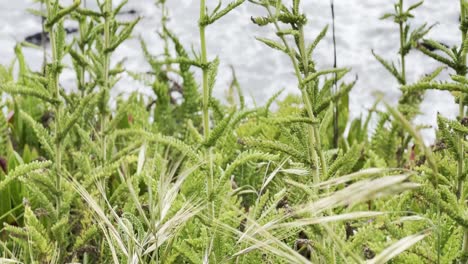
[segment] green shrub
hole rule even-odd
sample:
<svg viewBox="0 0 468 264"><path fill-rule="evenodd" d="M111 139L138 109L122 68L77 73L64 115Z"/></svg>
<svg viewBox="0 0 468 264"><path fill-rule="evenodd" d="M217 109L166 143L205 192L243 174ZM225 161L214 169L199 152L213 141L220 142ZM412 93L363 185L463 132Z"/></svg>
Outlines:
<svg viewBox="0 0 468 264"><path fill-rule="evenodd" d="M253 108L247 106L234 72L226 103L212 96L218 74L219 58L207 52L206 29L246 1L238 0L208 10L205 0L200 0L199 30L200 50L192 54L168 27L165 0L156 3L162 11L160 39L164 47L163 54L152 55L143 39L140 47L152 70L146 73L126 71L123 61L111 68L110 58L120 44L130 38L139 18L129 22L118 21L117 15L127 2L114 6L112 0L98 1L98 10L89 10L78 0L65 7L57 0L40 1L44 9L31 12L45 17L44 28L50 37L52 55L40 72L31 72L22 50L31 44L19 43L15 46L16 62L9 66L0 66L0 90L5 99L0 116L0 262L13 263L359 263L465 263L468 258L468 230L465 144L468 131L466 112L466 58L467 4L461 0L461 44L450 49L433 40L423 39L432 26L423 26L412 30L408 21L422 1L406 8L402 0L395 3L395 13L383 15L383 19L392 18L399 28L399 67L374 53L375 58L397 79L403 92L397 107L387 106L387 112L377 111L378 100L365 118L349 120L349 93L357 80L349 83L342 80L351 69L345 68L318 69L313 54L327 32L328 26L309 44L306 40L307 14L302 13L300 1L249 0L264 9L264 16L251 18L255 25L273 27L278 39L256 39L289 58L298 82L298 94L277 100L281 92L274 93L264 106ZM460 110L458 120L452 120L439 116L436 144L426 146L412 121L418 113L423 94L428 89L453 91ZM406 78L405 65L406 55L414 48L445 65L453 74L449 82L435 82L434 78L447 69L442 67L412 83ZM154 100L135 92L128 98L117 97L115 110L110 109L110 95L123 72L152 89ZM67 54L71 56L78 92L66 93L59 80ZM69 42L65 40L64 20L75 20L79 25L79 35ZM374 113L378 119L376 129L369 131L368 126ZM173 97L174 92L181 96L180 101ZM201 73L200 81L196 77L196 70Z"/></svg>

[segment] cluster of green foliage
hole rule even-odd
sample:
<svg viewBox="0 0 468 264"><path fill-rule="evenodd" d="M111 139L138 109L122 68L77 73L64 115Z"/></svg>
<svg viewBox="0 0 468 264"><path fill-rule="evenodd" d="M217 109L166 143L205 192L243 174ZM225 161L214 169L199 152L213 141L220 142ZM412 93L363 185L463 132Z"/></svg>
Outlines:
<svg viewBox="0 0 468 264"><path fill-rule="evenodd" d="M238 0L208 10L205 0L200 0L199 30L200 50L189 52L167 25L168 13L164 0L155 2L162 11L160 37L165 51L155 56L141 39L141 48L152 70L145 73L127 71L122 61L111 67L112 54L131 34L139 19L123 23L116 18L127 1L115 6L112 0L98 0L98 10L87 9L85 3L76 0L69 6L62 6L59 0L42 0L43 9L32 13L45 17L44 28L50 36L51 58L39 73L30 70L22 50L31 44L19 43L15 46L16 59L10 66L0 66L0 93L2 97L0 120L0 263L355 263L466 263L468 259L468 223L465 144L468 131L466 62L468 19L468 3L461 0L461 44L450 49L436 41L424 38L432 27L424 25L412 31L409 20L422 1L405 8L403 0L395 3L395 12L381 17L394 19L400 30L399 67L375 54L376 59L396 78L403 92L396 109L386 105L386 113L372 108L365 118L349 120L349 93L355 83L343 81L350 68L317 69L314 50L327 33L326 26L312 42L307 43L304 28L308 21L299 0L249 0L250 4L262 6L265 16L251 18L254 25L273 27L278 39L256 38L261 42L290 58L299 90L279 101L280 92L274 93L264 106L252 108L246 105L242 91L234 73L226 103L212 96L218 73L219 59L207 53L206 28L245 2ZM426 146L413 122L426 89L447 90L453 92L460 110L458 120L450 120L439 115L436 144ZM405 57L415 49L446 65L410 84L406 78ZM155 100L134 92L126 99L117 97L115 110L110 110L110 95L123 72L153 89ZM74 67L78 91L60 86L59 78L64 67ZM69 19L78 22L80 33L67 43L64 21ZM443 70L454 71L450 82L434 81ZM371 132L368 128L372 116L377 116L377 126ZM72 65L62 63L66 55L71 57Z"/></svg>

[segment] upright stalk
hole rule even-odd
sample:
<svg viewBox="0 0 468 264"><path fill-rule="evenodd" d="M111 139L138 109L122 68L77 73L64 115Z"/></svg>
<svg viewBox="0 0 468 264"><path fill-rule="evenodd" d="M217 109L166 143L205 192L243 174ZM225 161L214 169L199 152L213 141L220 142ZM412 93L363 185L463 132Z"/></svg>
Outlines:
<svg viewBox="0 0 468 264"><path fill-rule="evenodd" d="M52 57L52 61L51 66L49 70L52 75L52 85L51 90L53 90L55 99L59 100L60 96L60 88L58 84L58 77L59 65L57 49L56 44L56 26L52 25L49 29ZM56 199L56 203L57 217L59 215L61 204L61 140L55 140L55 162L56 176L55 187L58 192ZM56 103L55 106L55 136L57 137L59 133L61 121L60 104ZM53 15L52 10L52 4L50 0L47 0L47 10L49 19Z"/></svg>
<svg viewBox="0 0 468 264"><path fill-rule="evenodd" d="M112 0L106 0L104 8L105 17L104 32L104 64L103 62L104 72L103 89L104 89L103 93L106 94L108 93L110 88L109 85L109 79L110 57L110 53L109 49L111 44L110 41L111 36L110 30L112 6ZM106 154L106 148L107 150L105 130L106 124L106 118L105 103L107 102L102 102L101 117L102 146L102 160L104 165L107 159ZM103 100L106 100L107 96L103 96Z"/></svg>
<svg viewBox="0 0 468 264"><path fill-rule="evenodd" d="M309 117L313 119L315 117L313 111L312 105L309 97L305 87L301 86L303 78L297 61L295 56L294 50L290 46L286 39L283 35L279 35L279 37L283 43L286 49L286 51L291 60L295 71L296 77L300 86L301 94L305 109ZM317 144L316 139L316 135L318 131L312 124L308 130L309 152L309 158L317 164L319 159L315 148ZM301 26L301 31L299 43L303 43L300 45L301 55L305 54L304 39L303 31ZM320 180L320 170L317 165L315 168L316 171L312 181L317 184ZM267 4L265 7L270 17L275 17L275 16ZM281 30L276 19L273 23L278 33ZM304 68L308 69L309 62L307 57L304 62ZM322 160L322 167L325 165L324 160Z"/></svg>
<svg viewBox="0 0 468 264"><path fill-rule="evenodd" d="M458 142L460 154L458 162L458 187L457 194L462 200L463 198L461 194L463 190L463 180L464 158L463 137L461 134L458 138ZM464 104L464 97L462 92L459 99L459 117L461 121L465 117ZM463 0L460 0L461 18L461 23L463 23L465 15L465 11L463 5ZM461 49L464 52L461 56L463 65L466 65L466 54L465 49ZM466 37L465 30L462 27L462 46L464 42ZM457 74L465 76L466 74L466 70L463 70L463 72L457 72Z"/></svg>
<svg viewBox="0 0 468 264"><path fill-rule="evenodd" d="M41 44L43 51L43 63L42 68L44 76L45 76L46 73L47 59L46 44L45 40L46 36L45 25L45 19L42 15L41 18ZM41 2L41 13L45 12L44 11L44 4L45 3Z"/></svg>
<svg viewBox="0 0 468 264"><path fill-rule="evenodd" d="M86 18L82 18L84 19L79 21L79 32L80 38L78 44L79 47L82 54L85 54L85 46L86 44L84 43L85 39ZM85 75L86 67L84 66L77 66L82 69L79 73L78 78L78 89L81 93L81 96L84 97L86 93L85 88ZM83 7L86 8L86 1L83 1Z"/></svg>
<svg viewBox="0 0 468 264"><path fill-rule="evenodd" d="M334 148L338 148L339 138L339 129L338 125L339 113L339 99L336 99L334 103L334 120L333 125L334 135L333 140ZM337 67L337 56L336 43L335 24L335 20L334 1L330 0L331 13L332 17L332 29L333 51L333 56L334 60L333 67L335 70ZM333 91L336 95L338 91L337 82L337 75L335 72L334 77L334 85L333 83L334 91Z"/></svg>
<svg viewBox="0 0 468 264"><path fill-rule="evenodd" d="M207 52L206 45L205 30L206 26L200 23L199 29L201 48L201 61L204 66L202 69L202 78L203 78L202 82L203 96L203 120L204 136L206 140L209 136L210 131L209 124L209 98L208 75L208 70L206 66L207 62ZM205 0L200 0L200 20L204 19L206 11Z"/></svg>
<svg viewBox="0 0 468 264"><path fill-rule="evenodd" d="M400 38L400 49L401 77L401 85L406 85L406 73L405 58L404 47L406 39L405 38L404 28L405 26L405 22L401 16L398 22ZM399 138L403 149L405 139L405 135L401 129L398 133L399 133ZM403 2L403 0L399 0L399 10L398 12L400 15L404 13ZM402 166L402 163L403 159L402 155L397 154L397 166Z"/></svg>
<svg viewBox="0 0 468 264"><path fill-rule="evenodd" d="M401 69L402 85L405 85L406 83L406 78L405 59L405 55L403 51L405 43L404 24L404 22L401 18L399 22L400 43L400 47L401 65ZM399 0L400 12L401 13L403 13L403 0Z"/></svg>
<svg viewBox="0 0 468 264"><path fill-rule="evenodd" d="M202 84L203 96L202 100L203 122L204 139L206 140L210 137L209 116L209 107L210 93L208 83L208 71L207 64L208 66L207 53L206 40L205 33L206 25L203 23L199 23L199 30L201 49L201 62L203 66L202 69ZM207 157L209 161L209 174L206 179L207 183L207 195L208 199L211 199L213 188L213 171L212 148L210 147L207 151ZM204 21L206 14L206 9L205 0L200 0L200 16L199 21ZM214 205L215 204L211 203L211 208L210 216L213 217L214 215Z"/></svg>
<svg viewBox="0 0 468 264"><path fill-rule="evenodd" d="M81 95L83 99L86 93L85 80L85 75L86 67L84 66L79 66L77 67L81 67L81 71L79 72L78 81L78 88L81 92ZM85 35L84 28L82 28L86 26L86 18L83 18L84 22L80 21L79 28L80 41L79 42L79 47L83 55L84 53L85 55L85 42L84 44L85 39ZM89 257L90 257L88 252L83 253L83 264L88 264L89 262ZM86 0L83 0L83 6L85 9L87 5Z"/></svg>
<svg viewBox="0 0 468 264"><path fill-rule="evenodd" d="M319 130L317 124L312 124L309 129L310 133L313 138L314 145L310 147L315 148L315 152L318 157L320 161L321 169L322 170L321 177L322 179L326 178L327 169L327 165L321 146L321 142ZM302 24L299 27L299 47L303 65L304 65L304 78L308 76L311 72L309 68L309 59L305 47L305 43L304 30ZM307 107L307 111L311 119L314 119L315 117L310 99L306 90L302 90L304 101ZM314 180L317 184L321 180L318 174ZM298 80L302 83L302 78Z"/></svg>
<svg viewBox="0 0 468 264"><path fill-rule="evenodd" d="M314 183L318 183L322 180L327 178L327 172L328 172L326 160L322 150L319 128L316 124L309 125L309 135L314 138L312 139L315 156L319 158L321 173L317 167L317 172L314 178ZM309 58L305 48L305 40L304 29L302 25L298 26L299 35L299 39L298 44L300 56L302 60L302 64L304 65L303 78L305 78L311 73L316 70L309 68ZM306 89L302 89L301 91L303 95L305 106L306 104L308 114L311 119L316 118L313 112L312 103ZM334 129L334 141L337 140L338 135L336 129ZM334 117L337 118L337 108L335 108L335 113ZM330 233L330 231L327 225L326 226L325 230ZM322 242L323 246L326 246L326 242L324 239ZM335 250L333 250L333 259L335 259ZM312 82L306 85L316 85ZM302 82L302 78L297 81ZM337 120L333 121L337 123Z"/></svg>
<svg viewBox="0 0 468 264"><path fill-rule="evenodd" d="M458 141L459 149L458 172L458 182L457 195L459 196L460 202L462 205L466 203L465 201L464 188L463 182L464 182L466 178L464 174L464 136L459 134ZM460 0L460 19L462 34L462 47L465 43L466 37L466 30L464 25L466 21L466 13L464 5L464 0ZM464 227L463 248L463 252L465 259L468 254L468 229ZM464 97L463 92L460 96L459 105L459 116L461 121L465 118L464 101ZM461 55L462 61L463 66L466 66L466 48L461 48L463 54ZM466 71L464 68L461 75L466 76Z"/></svg>

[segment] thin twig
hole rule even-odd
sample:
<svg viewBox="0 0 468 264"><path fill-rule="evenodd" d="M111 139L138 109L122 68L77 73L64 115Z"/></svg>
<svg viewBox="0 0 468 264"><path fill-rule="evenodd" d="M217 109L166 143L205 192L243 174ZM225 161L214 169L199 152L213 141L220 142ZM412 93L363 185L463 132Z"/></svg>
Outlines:
<svg viewBox="0 0 468 264"><path fill-rule="evenodd" d="M337 67L337 54L336 45L335 24L335 19L334 4L334 0L330 0L331 13L332 17L332 24L333 46L333 53L334 59L333 68L336 69ZM335 101L334 110L334 147L337 148L338 146L339 136L338 117L339 119L338 102L338 96ZM338 93L337 80L337 73L335 73L334 76L334 87L333 91L336 95Z"/></svg>

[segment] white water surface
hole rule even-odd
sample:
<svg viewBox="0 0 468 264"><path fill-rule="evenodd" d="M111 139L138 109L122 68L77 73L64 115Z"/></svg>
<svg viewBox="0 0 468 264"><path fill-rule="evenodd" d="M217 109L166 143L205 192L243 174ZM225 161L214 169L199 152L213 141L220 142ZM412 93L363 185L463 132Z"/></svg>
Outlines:
<svg viewBox="0 0 468 264"><path fill-rule="evenodd" d="M383 58L394 60L397 65L399 38L397 25L389 20L382 21L378 18L385 13L393 12L393 1L383 0L335 0L337 50L338 66L353 68L347 80L352 81L356 75L360 78L351 94L351 116L356 117L365 112L374 102L373 91L383 91L386 100L391 103L396 103L400 95L397 83L394 79L371 54L372 49ZM230 65L234 66L241 86L250 103L263 104L269 97L280 89L285 88L287 93L298 93L297 85L289 58L283 54L273 50L255 40L255 36L274 38L274 27L259 27L251 23L250 17L265 15L265 11L257 6L247 2L207 29L207 41L209 59L219 56L221 65L214 93L218 97L222 98L231 79ZM143 18L134 30L134 38L125 42L116 51L112 59L114 63L126 57L125 67L133 71L144 72L150 69L143 57L137 36L141 36L147 43L151 51L156 54L162 50L163 44L156 33L160 28L160 11L154 4L155 0L130 0L124 10L134 9ZM27 8L41 8L38 4L31 0L0 0L0 64L10 64L14 58L14 45L29 35L40 32L41 28L40 19L28 13ZM426 22L430 24L438 23L428 36L451 46L458 44L461 38L458 28L459 1L426 0L424 4L414 12L416 19L410 21L414 29ZM170 15L169 28L176 33L186 48L198 50L199 38L197 23L200 3L196 0L166 0ZM416 119L418 123L434 125L437 111L454 119L457 107L449 93L436 91L427 91L421 110L423 114ZM331 25L331 13L329 0L302 0L302 10L307 14L309 23L305 33L309 42L327 25ZM410 83L441 65L417 51L412 51L407 58L407 78ZM330 68L333 64L332 36L330 27L327 35L317 49L314 58L321 69ZM127 76L123 76L114 95L137 90L149 95L153 94L150 90ZM33 70L39 70L42 63L42 50L25 48L25 55ZM67 89L74 89L75 85L74 75L72 69L66 69L61 77L61 84ZM425 138L430 142L434 137L433 131L425 131ZM81 0L87 2L88 8L97 8L94 0ZM121 15L122 20L132 20L136 15ZM213 8L219 1L208 0L208 4ZM71 4L70 0L60 1L62 5ZM448 73L444 73L441 78L448 79ZM417 2L407 0L407 5Z"/></svg>

